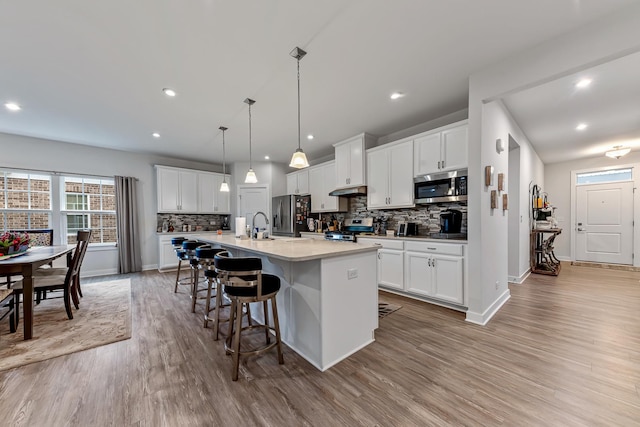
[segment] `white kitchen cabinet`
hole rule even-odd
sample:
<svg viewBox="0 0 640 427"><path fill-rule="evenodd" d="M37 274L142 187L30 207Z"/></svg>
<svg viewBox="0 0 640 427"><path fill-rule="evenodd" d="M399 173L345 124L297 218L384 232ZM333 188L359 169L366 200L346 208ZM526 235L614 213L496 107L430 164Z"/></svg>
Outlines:
<svg viewBox="0 0 640 427"><path fill-rule="evenodd" d="M341 197L329 196L329 192L335 189L335 161L331 161L320 165L309 168L309 183L311 199L311 212L315 213L332 212L344 212L348 210L348 199Z"/></svg>
<svg viewBox="0 0 640 427"><path fill-rule="evenodd" d="M226 214L230 213L230 192L220 192L220 186L223 181L224 176L221 174L200 172L202 173L198 173L198 213L211 214L215 213Z"/></svg>
<svg viewBox="0 0 640 427"><path fill-rule="evenodd" d="M408 292L457 304L464 304L463 291L464 286L463 269L463 246L455 244L429 243L422 242L407 242L404 255L405 289Z"/></svg>
<svg viewBox="0 0 640 427"><path fill-rule="evenodd" d="M336 189L343 188L366 185L366 162L365 155L366 149L374 145L375 139L370 135L364 133L353 138L334 144L335 150L336 172Z"/></svg>
<svg viewBox="0 0 640 427"><path fill-rule="evenodd" d="M286 175L287 183L287 194L294 194L305 195L310 194L309 181L309 169L304 169L299 171L290 173Z"/></svg>
<svg viewBox="0 0 640 427"><path fill-rule="evenodd" d="M369 209L375 209L413 207L413 163L412 159L414 147L412 140L396 144L389 144L385 146L372 149L367 152L367 205Z"/></svg>
<svg viewBox="0 0 640 427"><path fill-rule="evenodd" d="M178 259L176 255L175 251L171 243L171 239L175 236L171 235L158 235L159 241L159 249L158 270L162 271L177 268L178 263Z"/></svg>
<svg viewBox="0 0 640 427"><path fill-rule="evenodd" d="M377 266L378 284L387 287L399 290L404 290L404 277L403 254L404 242L400 240L384 239L366 238L358 238L359 243L377 244L381 246L377 253L378 259Z"/></svg>
<svg viewBox="0 0 640 427"><path fill-rule="evenodd" d="M414 139L414 175L417 176L428 174L468 168L468 130L467 121L460 122L417 135Z"/></svg>
<svg viewBox="0 0 640 427"><path fill-rule="evenodd" d="M198 205L197 172L195 171L174 168L162 167L156 167L157 175L157 200L158 212L197 213Z"/></svg>

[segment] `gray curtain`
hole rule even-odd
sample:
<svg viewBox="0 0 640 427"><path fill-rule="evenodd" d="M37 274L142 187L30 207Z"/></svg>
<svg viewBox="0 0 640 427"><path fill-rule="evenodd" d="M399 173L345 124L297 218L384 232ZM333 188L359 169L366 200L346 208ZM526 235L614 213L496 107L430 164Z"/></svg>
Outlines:
<svg viewBox="0 0 640 427"><path fill-rule="evenodd" d="M142 270L141 254L140 233L138 218L137 193L137 179L133 177L127 177L115 176L116 215L118 235L117 240L119 259L119 273L123 273L138 272Z"/></svg>

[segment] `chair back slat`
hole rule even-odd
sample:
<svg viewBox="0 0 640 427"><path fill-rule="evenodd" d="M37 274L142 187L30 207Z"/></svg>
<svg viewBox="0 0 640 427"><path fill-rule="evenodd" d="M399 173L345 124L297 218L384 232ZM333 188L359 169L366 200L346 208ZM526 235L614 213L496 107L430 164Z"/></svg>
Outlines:
<svg viewBox="0 0 640 427"><path fill-rule="evenodd" d="M70 267L69 266L65 280L66 283L71 284L77 275L79 274L83 259L86 253L87 247L88 247L91 234L91 230L80 230L77 234L77 240L76 247L73 254Z"/></svg>

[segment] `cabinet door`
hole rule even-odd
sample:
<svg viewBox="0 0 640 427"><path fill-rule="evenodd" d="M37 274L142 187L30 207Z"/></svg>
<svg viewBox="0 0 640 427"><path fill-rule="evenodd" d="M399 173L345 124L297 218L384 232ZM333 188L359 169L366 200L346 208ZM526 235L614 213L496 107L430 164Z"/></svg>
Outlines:
<svg viewBox="0 0 640 427"><path fill-rule="evenodd" d="M287 194L299 194L298 191L298 186L297 175L294 173L290 173L286 175L287 185Z"/></svg>
<svg viewBox="0 0 640 427"><path fill-rule="evenodd" d="M177 212L179 209L179 173L177 170L157 168L157 204L158 212Z"/></svg>
<svg viewBox="0 0 640 427"><path fill-rule="evenodd" d="M410 141L393 147L390 149L388 166L389 170L388 174L389 180L389 203L390 207L401 207L414 206L413 199L413 163L412 159L413 155L413 143ZM371 174L369 174L368 181L370 186L370 178Z"/></svg>
<svg viewBox="0 0 640 427"><path fill-rule="evenodd" d="M380 285L382 285L402 290L404 286L403 279L403 251L399 250L385 249L378 249L378 280Z"/></svg>
<svg viewBox="0 0 640 427"><path fill-rule="evenodd" d="M465 123L465 125L455 128L443 131L442 134L442 156L441 171L468 168L468 127Z"/></svg>
<svg viewBox="0 0 640 427"><path fill-rule="evenodd" d="M389 162L388 158L389 150L380 150L367 153L368 173L367 180L368 184L367 191L367 208L384 208L388 207L389 195Z"/></svg>
<svg viewBox="0 0 640 427"><path fill-rule="evenodd" d="M309 170L309 181L311 200L311 212L322 212L323 208L324 173L322 167L316 167Z"/></svg>
<svg viewBox="0 0 640 427"><path fill-rule="evenodd" d="M462 257L449 256L445 255L432 255L432 261L434 276L434 282L433 297L443 300L460 304L463 304L463 261Z"/></svg>
<svg viewBox="0 0 640 427"><path fill-rule="evenodd" d="M224 175L216 175L214 190L214 212L219 213L230 213L230 192L220 192L220 186L224 179Z"/></svg>
<svg viewBox="0 0 640 427"><path fill-rule="evenodd" d="M186 213L197 213L198 209L198 174L194 172L187 172L179 171L180 179L180 211Z"/></svg>
<svg viewBox="0 0 640 427"><path fill-rule="evenodd" d="M217 183L216 176L212 174L199 173L198 176L198 213L211 213L215 212L215 194L216 190L215 186Z"/></svg>
<svg viewBox="0 0 640 427"><path fill-rule="evenodd" d="M164 270L174 268L176 268L178 264L178 260L175 252L171 243L171 239L164 236L159 236L159 251L158 270Z"/></svg>
<svg viewBox="0 0 640 427"><path fill-rule="evenodd" d="M298 187L298 194L305 195L306 195L310 194L309 179L309 172L307 168L303 170L296 173L297 177Z"/></svg>
<svg viewBox="0 0 640 427"><path fill-rule="evenodd" d="M366 172L365 161L364 142L362 138L359 138L349 143L350 161L349 165L350 168L349 185L354 186L365 185L366 181L365 170Z"/></svg>
<svg viewBox="0 0 640 427"><path fill-rule="evenodd" d="M405 251L405 289L410 292L424 296L433 296L433 283L431 263L431 255L427 253Z"/></svg>
<svg viewBox="0 0 640 427"><path fill-rule="evenodd" d="M336 188L343 188L349 186L350 171L351 157L351 149L349 144L343 144L335 147L336 175Z"/></svg>
<svg viewBox="0 0 640 427"><path fill-rule="evenodd" d="M440 131L435 133L421 137L414 140L414 175L417 176L440 171L440 143L441 135Z"/></svg>

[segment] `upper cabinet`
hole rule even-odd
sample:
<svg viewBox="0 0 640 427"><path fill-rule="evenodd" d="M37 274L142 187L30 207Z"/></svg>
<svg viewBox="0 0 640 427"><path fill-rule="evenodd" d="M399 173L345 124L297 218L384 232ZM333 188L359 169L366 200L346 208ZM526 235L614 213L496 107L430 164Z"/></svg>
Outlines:
<svg viewBox="0 0 640 427"><path fill-rule="evenodd" d="M230 213L230 192L220 192L220 186L224 178L223 174L200 172L198 175L198 209L199 213Z"/></svg>
<svg viewBox="0 0 640 427"><path fill-rule="evenodd" d="M366 164L365 153L366 149L372 146L376 139L370 135L363 133L363 134L339 143L334 144L335 150L336 172L336 181L335 189L366 185Z"/></svg>
<svg viewBox="0 0 640 427"><path fill-rule="evenodd" d="M310 194L309 181L309 170L305 168L299 171L293 172L286 175L287 183L287 194L291 194L304 195Z"/></svg>
<svg viewBox="0 0 640 427"><path fill-rule="evenodd" d="M230 200L229 193L219 191L220 185L223 179L223 174L162 166L156 166L157 180L157 208L159 213L186 213L190 214L203 213L230 213Z"/></svg>
<svg viewBox="0 0 640 427"><path fill-rule="evenodd" d="M329 192L335 189L335 181L336 177L335 166L335 161L331 161L320 165L309 168L309 183L311 198L311 213L336 212L344 212L348 210L348 199L340 197L329 196Z"/></svg>
<svg viewBox="0 0 640 427"><path fill-rule="evenodd" d="M414 147L412 141L406 141L401 143L384 145L367 151L367 207L377 209L381 208L385 209L394 208L413 207L413 176L412 159Z"/></svg>
<svg viewBox="0 0 640 427"><path fill-rule="evenodd" d="M415 137L414 142L414 176L467 168L468 166L468 132L467 119L447 126L429 131Z"/></svg>

